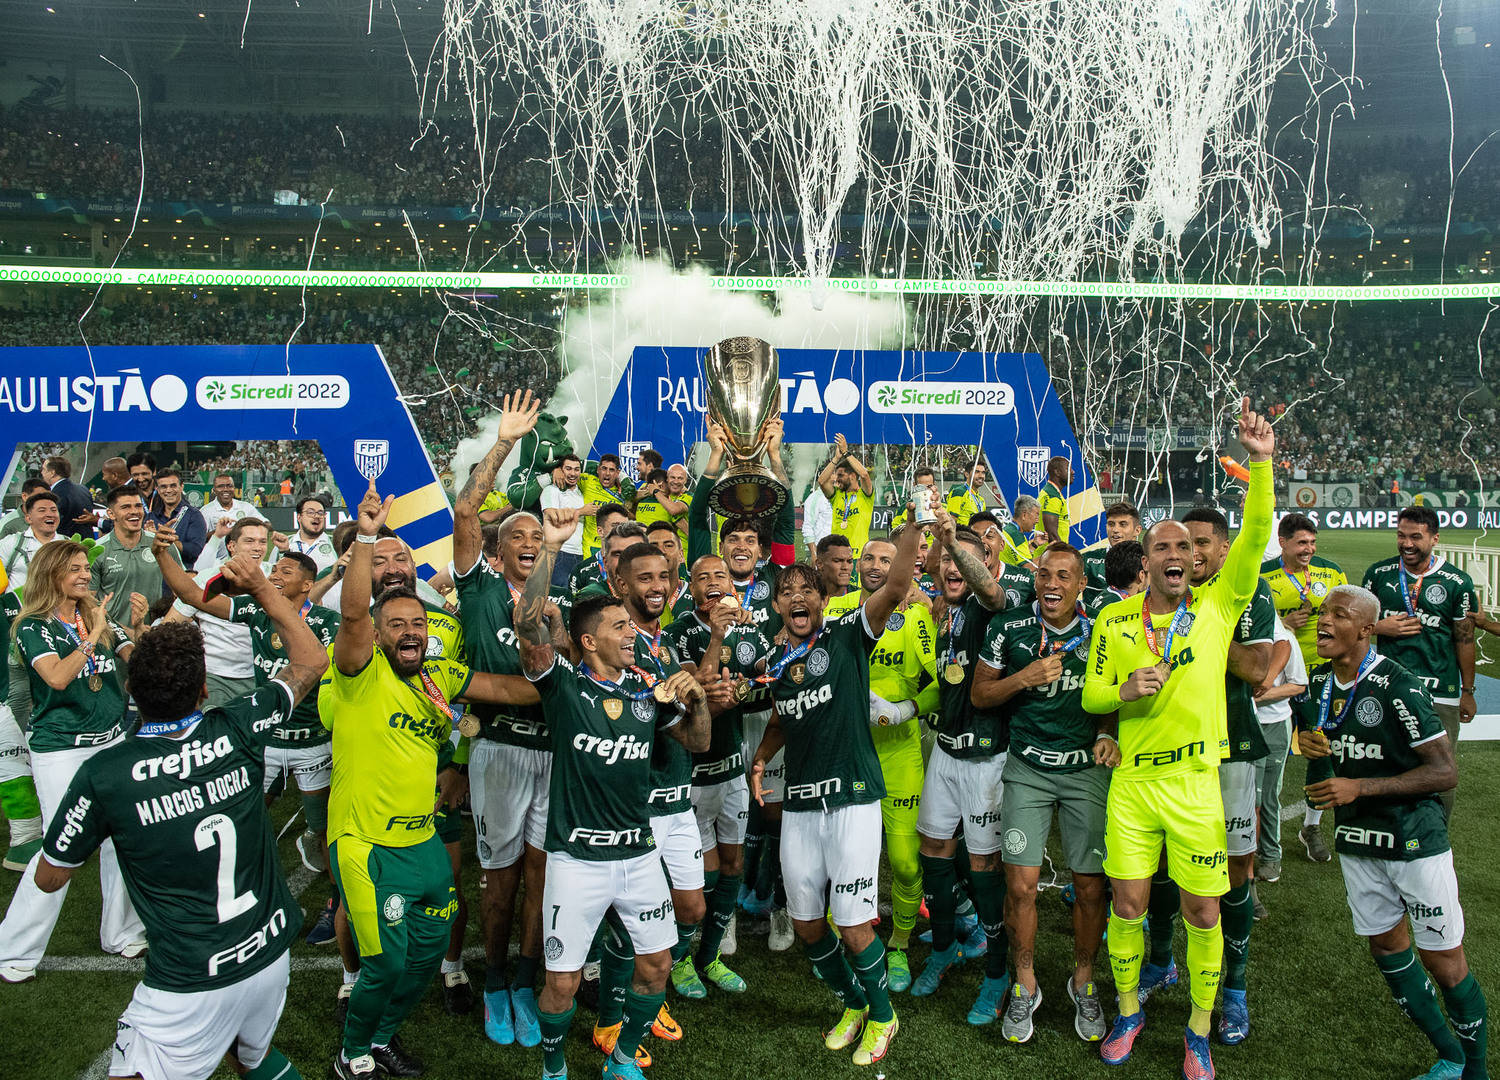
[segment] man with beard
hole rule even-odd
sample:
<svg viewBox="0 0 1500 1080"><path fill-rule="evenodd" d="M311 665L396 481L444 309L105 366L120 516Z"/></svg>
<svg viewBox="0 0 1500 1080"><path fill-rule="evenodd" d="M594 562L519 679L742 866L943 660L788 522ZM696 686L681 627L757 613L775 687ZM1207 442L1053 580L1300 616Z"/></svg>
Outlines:
<svg viewBox="0 0 1500 1080"><path fill-rule="evenodd" d="M1048 461L1046 480L1038 492L1037 497L1040 508L1040 525L1048 543L1068 542L1070 535L1070 510L1066 492L1073 479L1073 471L1067 457L1055 456Z"/></svg>
<svg viewBox="0 0 1500 1080"><path fill-rule="evenodd" d="M250 632L246 627L237 626L192 606L179 596L167 618L177 621L190 620L197 622L204 638L208 683L208 707L214 707L255 689L255 681ZM263 563L268 546L269 523L254 517L245 517L234 522L224 539L226 558L249 554ZM218 572L221 562L210 561L207 548L193 577L194 588L200 593Z"/></svg>
<svg viewBox="0 0 1500 1080"><path fill-rule="evenodd" d="M885 792L878 756L871 738L869 656L880 640L885 624L909 590L919 542L918 530L904 531L885 584L856 612L825 622L822 580L810 566L796 563L778 574L776 601L786 635L785 643L774 649L766 665L776 711L752 760L751 789L758 801L765 795L761 781L769 761L784 748L787 770L784 819L787 908L812 964L844 1006L843 1015L825 1037L825 1047L837 1051L856 1046L853 1063L868 1066L884 1057L900 1026L889 999L884 946L870 925L877 912L880 847L880 802ZM829 915L840 936L829 933Z"/></svg>
<svg viewBox="0 0 1500 1080"><path fill-rule="evenodd" d="M1083 554L1088 575L1088 585L1095 589L1104 589L1108 586L1105 562L1109 551L1123 542L1138 540L1141 523L1139 513L1131 503L1121 501L1108 507L1105 512L1107 545L1102 548L1095 548Z"/></svg>
<svg viewBox="0 0 1500 1080"><path fill-rule="evenodd" d="M892 874L892 932L887 944L887 962L890 990L903 993L912 984L907 950L923 898L917 825L924 771L921 729L916 717L936 711L939 698L934 648L935 633L930 612L920 603L905 604L885 620L880 639L870 656L870 711L871 733L886 790L881 805L886 851ZM859 558L859 591L827 602L824 618L833 619L859 609L884 586L897 553L895 544L886 540L869 540Z"/></svg>
<svg viewBox="0 0 1500 1080"><path fill-rule="evenodd" d="M333 770L329 809L329 855L361 959L360 977L349 999L342 1048L332 1064L335 1077L416 1076L423 1067L395 1041L396 1030L420 999L441 962L458 906L450 858L434 829L438 807L456 808L465 790L459 768L452 763L452 702L464 700L494 704L536 703L535 690L518 677L474 672L455 659L428 658L427 608L408 587L389 588L370 604L371 555L395 497L379 498L373 480L358 509L358 531L341 601L341 621L333 648L333 665L321 682L318 705L323 724L333 732Z"/></svg>
<svg viewBox="0 0 1500 1080"><path fill-rule="evenodd" d="M607 453L600 456L595 473L584 472L579 479L579 488L586 501L582 511L584 526L582 544L584 559L598 550L607 533L601 530L595 515L604 507L617 505L625 508L633 504L635 496L634 484L622 477L621 462L616 454Z"/></svg>
<svg viewBox="0 0 1500 1080"><path fill-rule="evenodd" d="M708 690L713 719L710 746L706 752L693 755L692 799L704 862L707 918L695 959L683 955L674 962L671 980L681 994L695 999L706 996L705 981L731 994L745 992L746 982L724 964L720 953L732 954L732 919L744 872L743 848L748 818L749 795L745 777L742 714L752 686L747 680L760 673L760 663L770 652L770 642L751 624L743 620L734 596L726 563L718 556L706 555L695 564L690 585L693 608L679 614L666 634L680 661ZM733 695L726 700L722 695L726 689Z"/></svg>
<svg viewBox="0 0 1500 1080"><path fill-rule="evenodd" d="M986 567L1005 593L1007 606L1020 607L1035 602L1036 596L1032 567L1024 564L1013 565L1005 561L1006 541L1002 526L993 512L983 511L973 515L968 526L979 538L983 544ZM937 561L941 558L942 550L941 545L935 545L929 552L927 566L933 577L937 577Z"/></svg>
<svg viewBox="0 0 1500 1080"><path fill-rule="evenodd" d="M308 495L300 499L296 506L297 532L290 537L276 537L276 548L283 554L290 551L306 555L315 563L319 576L331 570L337 559L332 542L326 531L327 505L322 495Z"/></svg>
<svg viewBox="0 0 1500 1080"><path fill-rule="evenodd" d="M850 450L843 435L837 434L834 453L817 478L819 486L832 505L832 531L846 537L856 560L869 537L873 511L873 480L867 468Z"/></svg>
<svg viewBox="0 0 1500 1080"><path fill-rule="evenodd" d="M680 535L675 525L670 522L656 521L647 527L647 540L668 562L669 578L673 586L667 597L667 603L662 616L663 627L671 627L676 619L694 609L694 601L690 591L688 575L684 568Z"/></svg>
<svg viewBox="0 0 1500 1080"><path fill-rule="evenodd" d="M582 472L582 459L571 453L562 458L551 476L551 482L543 487L540 501L543 509L581 509L584 505L584 498L578 486ZM551 584L558 587L566 587L572 574L582 559L583 520L580 520L574 534L566 541L555 566Z"/></svg>
<svg viewBox="0 0 1500 1080"><path fill-rule="evenodd" d="M609 587L605 584L608 575L607 554L605 550L608 539L618 526L634 522L633 514L625 507L618 504L610 504L599 508L591 520L596 524L598 543L593 552L587 552L568 578L568 595L575 598L590 588L600 588L607 592ZM643 530L640 534L627 534L644 538L645 534Z"/></svg>
<svg viewBox="0 0 1500 1080"><path fill-rule="evenodd" d="M685 544L687 537L687 518L694 496L689 490L691 478L687 468L682 464L673 464L667 468L668 478L668 492L672 498L684 505L682 513L673 515L672 522L679 535L679 543Z"/></svg>
<svg viewBox="0 0 1500 1080"><path fill-rule="evenodd" d="M976 457L965 485L957 485L950 490L944 504L949 514L958 525L968 526L973 515L987 510L987 503L978 490L987 482L987 471L985 465Z"/></svg>

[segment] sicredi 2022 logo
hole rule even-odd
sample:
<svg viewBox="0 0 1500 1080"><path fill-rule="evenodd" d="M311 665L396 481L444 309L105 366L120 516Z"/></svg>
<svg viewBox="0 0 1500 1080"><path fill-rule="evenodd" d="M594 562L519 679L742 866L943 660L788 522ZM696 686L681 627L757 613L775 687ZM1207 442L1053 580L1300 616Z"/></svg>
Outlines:
<svg viewBox="0 0 1500 1080"><path fill-rule="evenodd" d="M343 376L330 375L277 375L267 376L209 375L201 377L196 383L196 399L199 407L208 410L244 410L341 409L349 403L349 384Z"/></svg>

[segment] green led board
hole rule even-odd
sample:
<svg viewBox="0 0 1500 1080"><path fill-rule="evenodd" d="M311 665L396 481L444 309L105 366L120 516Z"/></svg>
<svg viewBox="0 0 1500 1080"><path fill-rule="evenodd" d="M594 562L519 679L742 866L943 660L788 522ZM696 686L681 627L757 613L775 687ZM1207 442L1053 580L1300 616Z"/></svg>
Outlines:
<svg viewBox="0 0 1500 1080"><path fill-rule="evenodd" d="M546 289L571 291L610 290L630 287L630 275L528 272L490 273L218 269L86 268L0 264L0 282L94 285L288 288L492 290ZM1500 281L1358 286L1336 285L1259 285L1212 283L1015 281L979 279L865 278L828 278L826 288L842 292L907 295L994 295L1295 302L1318 301L1382 302L1410 300L1463 300L1500 298ZM712 276L711 287L728 291L807 291L811 282L799 276Z"/></svg>

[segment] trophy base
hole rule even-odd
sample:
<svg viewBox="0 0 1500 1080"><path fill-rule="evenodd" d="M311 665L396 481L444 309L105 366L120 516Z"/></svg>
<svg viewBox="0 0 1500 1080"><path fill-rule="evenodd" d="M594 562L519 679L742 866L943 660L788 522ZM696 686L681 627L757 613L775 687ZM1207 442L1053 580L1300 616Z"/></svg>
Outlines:
<svg viewBox="0 0 1500 1080"><path fill-rule="evenodd" d="M751 464L741 464L730 468L714 485L707 496L710 509L724 517L757 519L773 516L784 507L790 496L789 490L764 467Z"/></svg>

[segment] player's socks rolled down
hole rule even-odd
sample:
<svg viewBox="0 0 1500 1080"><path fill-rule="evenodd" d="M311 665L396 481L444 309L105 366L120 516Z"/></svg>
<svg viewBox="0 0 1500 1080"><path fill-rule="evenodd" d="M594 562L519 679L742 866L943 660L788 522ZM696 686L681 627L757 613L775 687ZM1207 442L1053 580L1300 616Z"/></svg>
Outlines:
<svg viewBox="0 0 1500 1080"><path fill-rule="evenodd" d="M1470 973L1454 987L1444 989L1443 994L1450 1021L1464 1052L1464 1080L1488 1080L1487 1063L1487 1004L1482 989Z"/></svg>
<svg viewBox="0 0 1500 1080"><path fill-rule="evenodd" d="M1399 953L1376 957L1376 963L1387 983L1398 1006L1427 1037L1441 1058L1454 1063L1467 1060L1463 1046L1448 1025L1438 1005L1436 991L1412 949L1408 948Z"/></svg>
<svg viewBox="0 0 1500 1080"><path fill-rule="evenodd" d="M851 966L869 1005L869 1019L878 1022L889 1022L894 1016L889 995L885 947L880 938L876 935L869 946L851 957Z"/></svg>
<svg viewBox="0 0 1500 1080"><path fill-rule="evenodd" d="M260 1064L242 1075L247 1080L302 1080L301 1074L282 1053L273 1046L269 1048L267 1054Z"/></svg>
<svg viewBox="0 0 1500 1080"><path fill-rule="evenodd" d="M1183 919L1187 938L1186 963L1189 979L1189 994L1192 1005L1189 1026L1196 1034L1206 1036L1210 1032L1212 1009L1217 996L1221 980L1224 950L1224 938L1221 919L1209 928L1200 928Z"/></svg>
<svg viewBox="0 0 1500 1080"><path fill-rule="evenodd" d="M615 1060L623 1064L633 1061L637 1049L656 1018L665 1000L664 990L651 994L641 994L632 989L626 992L624 1003L623 1023L618 1041L614 1049Z"/></svg>
<svg viewBox="0 0 1500 1080"><path fill-rule="evenodd" d="M606 934L602 942L598 1020L598 1027L608 1027L622 1020L628 989L633 975L635 959L633 949L628 940L624 940L621 932L611 928L612 932Z"/></svg>
<svg viewBox="0 0 1500 1080"><path fill-rule="evenodd" d="M922 855L920 859L922 870L924 890L932 932L932 947L935 952L945 951L953 944L954 936L956 871L953 859Z"/></svg>
<svg viewBox="0 0 1500 1080"><path fill-rule="evenodd" d="M765 819L761 851L755 879L754 893L762 901L773 898L780 875L781 819Z"/></svg>
<svg viewBox="0 0 1500 1080"><path fill-rule="evenodd" d="M511 983L511 989L535 989L539 970L539 958L534 956L528 956L523 953L518 956L514 976Z"/></svg>
<svg viewBox="0 0 1500 1080"><path fill-rule="evenodd" d="M1250 938L1254 922L1254 910L1249 881L1237 886L1232 886L1220 901L1223 936L1223 977L1225 989L1245 990Z"/></svg>
<svg viewBox="0 0 1500 1080"><path fill-rule="evenodd" d="M739 890L743 882L743 877L719 874L712 892L707 898L708 910L696 958L697 966L701 968L708 966L718 957L724 936L733 916Z"/></svg>
<svg viewBox="0 0 1500 1080"><path fill-rule="evenodd" d="M542 1011L538 1013L544 1069L545 1073L553 1075L561 1073L565 1067L564 1045L577 1004L570 1001L569 1007L563 1013L550 1013Z"/></svg>
<svg viewBox="0 0 1500 1080"><path fill-rule="evenodd" d="M1107 944L1110 962L1119 999L1119 1012L1128 1017L1139 1011L1138 986L1144 946L1144 916L1131 919L1126 919L1118 915L1111 906L1107 930Z"/></svg>
<svg viewBox="0 0 1500 1080"><path fill-rule="evenodd" d="M1173 941L1176 917L1180 908L1180 889L1165 872L1160 870L1152 879L1148 906L1149 952L1150 963L1159 967L1168 967L1173 958Z"/></svg>
<svg viewBox="0 0 1500 1080"><path fill-rule="evenodd" d="M887 857L891 870L892 923L893 927L888 943L888 948L904 950L908 947L910 936L915 926L923 897L923 883L918 836L886 833Z"/></svg>
<svg viewBox="0 0 1500 1080"><path fill-rule="evenodd" d="M856 979L843 953L839 939L831 931L814 943L804 943L804 950L826 985L846 1008L863 1009L868 1003L862 988Z"/></svg>
<svg viewBox="0 0 1500 1080"><path fill-rule="evenodd" d="M33 778L29 776L20 776L0 783L0 809L9 822L17 823L36 818L40 829L41 811Z"/></svg>
<svg viewBox="0 0 1500 1080"><path fill-rule="evenodd" d="M986 955L986 976L993 979L1005 977L1008 964L1008 941L1004 921L1005 893L1005 879L1002 871L971 870L970 879L976 911L988 939L988 949Z"/></svg>

